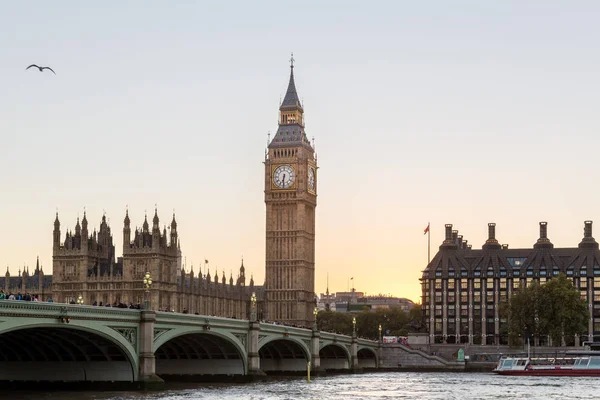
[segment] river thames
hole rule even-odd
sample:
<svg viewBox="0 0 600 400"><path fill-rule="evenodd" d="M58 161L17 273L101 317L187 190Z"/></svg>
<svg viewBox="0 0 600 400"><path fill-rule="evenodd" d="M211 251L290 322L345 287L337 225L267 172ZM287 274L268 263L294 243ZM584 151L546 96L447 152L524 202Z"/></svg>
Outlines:
<svg viewBox="0 0 600 400"><path fill-rule="evenodd" d="M600 391L600 379L590 378L556 377L507 377L484 373L409 373L392 372L354 375L340 375L313 379L310 384L300 379L290 379L247 384L205 384L177 386L170 386L166 390L154 392L53 392L47 393L5 392L0 395L1 398L36 400L136 400L146 399L161 400L177 400L216 399L220 400L241 399L249 400L344 399L514 399L595 399Z"/></svg>

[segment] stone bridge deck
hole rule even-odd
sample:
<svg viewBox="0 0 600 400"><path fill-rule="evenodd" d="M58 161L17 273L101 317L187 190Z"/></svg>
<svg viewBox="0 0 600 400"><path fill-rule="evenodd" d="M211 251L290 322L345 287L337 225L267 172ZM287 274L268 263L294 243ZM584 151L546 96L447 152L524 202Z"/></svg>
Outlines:
<svg viewBox="0 0 600 400"><path fill-rule="evenodd" d="M52 303L0 300L0 372L0 381L123 381L128 382L149 381L186 376L244 376L277 373L299 373L306 371L309 360L313 371L332 370L347 370L378 367L381 359L381 346L378 342L313 330L243 320L184 314Z"/></svg>

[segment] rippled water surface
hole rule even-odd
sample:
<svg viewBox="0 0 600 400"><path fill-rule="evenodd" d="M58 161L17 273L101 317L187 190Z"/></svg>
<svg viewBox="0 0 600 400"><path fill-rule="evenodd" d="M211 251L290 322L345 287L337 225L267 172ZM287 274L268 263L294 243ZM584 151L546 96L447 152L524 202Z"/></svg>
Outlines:
<svg viewBox="0 0 600 400"><path fill-rule="evenodd" d="M236 399L254 400L269 399L285 400L308 399L351 399L355 400L368 399L545 399L596 399L600 397L600 378L546 377L507 377L481 373L378 373L374 374L348 375L314 378L310 384L300 379L273 381L248 384L203 384L172 387L166 390L157 392L108 392L2 393L12 399L51 400L128 400L151 399L155 400Z"/></svg>

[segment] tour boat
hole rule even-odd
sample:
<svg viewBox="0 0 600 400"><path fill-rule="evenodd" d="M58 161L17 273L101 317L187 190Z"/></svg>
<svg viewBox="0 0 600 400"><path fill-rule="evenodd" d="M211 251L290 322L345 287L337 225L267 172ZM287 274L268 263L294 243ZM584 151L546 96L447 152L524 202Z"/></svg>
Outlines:
<svg viewBox="0 0 600 400"><path fill-rule="evenodd" d="M511 355L503 357L499 360L497 367L492 371L498 374L503 375L538 376L600 376L600 351L570 351L561 356L537 357Z"/></svg>

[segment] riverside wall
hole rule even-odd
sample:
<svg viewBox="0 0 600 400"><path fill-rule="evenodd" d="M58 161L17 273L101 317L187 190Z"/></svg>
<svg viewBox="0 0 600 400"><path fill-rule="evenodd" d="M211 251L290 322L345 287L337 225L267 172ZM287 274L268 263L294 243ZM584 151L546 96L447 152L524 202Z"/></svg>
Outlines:
<svg viewBox="0 0 600 400"><path fill-rule="evenodd" d="M400 344L384 344L381 352L380 369L397 370L440 371L465 371L465 363L461 361L447 360L438 356L429 354L420 350L410 348Z"/></svg>

